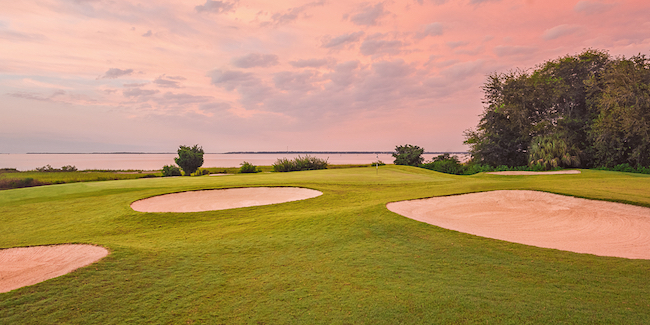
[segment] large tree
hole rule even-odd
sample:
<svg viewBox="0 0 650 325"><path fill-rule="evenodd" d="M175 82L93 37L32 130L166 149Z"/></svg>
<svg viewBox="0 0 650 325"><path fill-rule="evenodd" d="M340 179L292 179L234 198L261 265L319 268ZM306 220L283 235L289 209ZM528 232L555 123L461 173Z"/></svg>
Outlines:
<svg viewBox="0 0 650 325"><path fill-rule="evenodd" d="M184 172L185 176L189 176L197 170L203 165L204 161L203 157L204 153L203 149L197 144L192 147L181 145L178 150L178 157L174 159L176 163Z"/></svg>
<svg viewBox="0 0 650 325"><path fill-rule="evenodd" d="M530 149L532 144L551 137L571 150L570 155L577 156L582 164L591 163L585 153L591 146L587 135L594 117L594 113L588 104L588 89L584 82L593 78L598 78L610 60L610 56L605 52L594 50L587 50L575 56L568 56L546 62L531 72L517 70L513 72L491 74L483 88L485 95L484 102L486 106L476 129L466 131L466 144L470 144L470 151L475 162L494 166L501 165L515 166L525 165L531 161Z"/></svg>
<svg viewBox="0 0 650 325"><path fill-rule="evenodd" d="M592 111L596 114L589 135L593 145L592 154L597 165L609 167L626 163L637 167L650 165L650 60L643 55L639 55L628 59L620 58L610 62L601 76L593 78L587 82L593 98L590 102Z"/></svg>

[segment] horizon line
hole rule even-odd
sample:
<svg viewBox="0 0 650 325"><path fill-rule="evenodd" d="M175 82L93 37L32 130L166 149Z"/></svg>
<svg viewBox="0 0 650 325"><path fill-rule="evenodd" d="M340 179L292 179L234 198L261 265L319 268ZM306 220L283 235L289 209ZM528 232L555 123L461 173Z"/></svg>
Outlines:
<svg viewBox="0 0 650 325"><path fill-rule="evenodd" d="M210 153L204 153L207 154L392 154L396 151L231 151L233 152ZM28 152L25 154L176 154L176 152ZM469 152L453 151L429 151L422 154L442 154L446 153L453 154L469 154ZM10 153L0 153L3 154L12 154Z"/></svg>

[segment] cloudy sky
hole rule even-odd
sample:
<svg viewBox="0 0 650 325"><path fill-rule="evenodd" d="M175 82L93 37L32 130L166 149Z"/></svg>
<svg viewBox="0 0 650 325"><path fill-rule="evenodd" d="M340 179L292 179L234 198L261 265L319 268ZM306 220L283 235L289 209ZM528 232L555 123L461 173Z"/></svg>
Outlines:
<svg viewBox="0 0 650 325"><path fill-rule="evenodd" d="M650 54L650 2L646 0L456 0L353 1L169 0L145 1L120 0L36 0L28 1L4 1L0 17L0 153L125 151L172 152L181 144L200 144L208 152L304 150L393 150L396 145L411 143L432 151L465 151L463 131L476 125L483 108L481 87L489 73L531 68L550 59L592 48L606 50L613 55Z"/></svg>

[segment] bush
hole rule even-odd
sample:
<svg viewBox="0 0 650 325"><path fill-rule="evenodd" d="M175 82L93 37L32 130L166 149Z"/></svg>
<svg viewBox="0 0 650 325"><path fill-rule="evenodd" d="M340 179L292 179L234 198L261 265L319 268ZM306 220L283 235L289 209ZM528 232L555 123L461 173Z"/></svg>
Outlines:
<svg viewBox="0 0 650 325"><path fill-rule="evenodd" d="M273 166L273 170L277 172L283 172L296 171L309 170L326 169L328 165L327 161L319 158L307 155L304 157L299 156L293 160L288 160L287 158L277 159Z"/></svg>
<svg viewBox="0 0 650 325"><path fill-rule="evenodd" d="M286 158L278 158L274 164L273 162L273 170L276 172L285 172L294 171L298 170L294 161L293 160L289 160Z"/></svg>
<svg viewBox="0 0 650 325"><path fill-rule="evenodd" d="M183 170L186 176L189 176L194 173L203 165L204 161L203 157L204 153L203 149L196 144L192 147L186 146L181 145L177 152L179 157L175 158L175 163Z"/></svg>
<svg viewBox="0 0 650 325"><path fill-rule="evenodd" d="M54 168L50 165L49 164L47 165L42 167L36 168L36 171L41 172L72 172L77 171L77 167L70 165L64 166L59 169Z"/></svg>
<svg viewBox="0 0 650 325"><path fill-rule="evenodd" d="M206 169L203 169L201 172L202 175L209 175L210 173L210 171Z"/></svg>
<svg viewBox="0 0 650 325"><path fill-rule="evenodd" d="M182 176L181 169L180 171L179 167L172 165L165 165L162 170L162 173L163 177L172 176Z"/></svg>
<svg viewBox="0 0 650 325"><path fill-rule="evenodd" d="M430 163L420 165L420 167L427 169L436 171L444 173L453 174L459 175L464 174L466 168L459 162L458 158L447 153L434 157Z"/></svg>
<svg viewBox="0 0 650 325"><path fill-rule="evenodd" d="M298 156L295 160L298 170L311 170L326 169L328 164L327 161L319 158L307 155L303 157Z"/></svg>
<svg viewBox="0 0 650 325"><path fill-rule="evenodd" d="M258 170L256 166L251 164L248 162L244 161L241 165L239 172L242 173L256 173L260 171L261 170Z"/></svg>
<svg viewBox="0 0 650 325"><path fill-rule="evenodd" d="M422 156L424 149L417 146L407 144L403 146L396 146L395 152L391 156L395 157L394 164L399 165L420 166L423 162L424 158Z"/></svg>
<svg viewBox="0 0 650 325"><path fill-rule="evenodd" d="M646 174L650 174L650 165L649 167L639 166L635 168L628 164L629 163L625 163L623 164L619 164L613 167L606 167L604 166L595 168L593 169L600 170L615 171L622 172L639 173Z"/></svg>
<svg viewBox="0 0 650 325"><path fill-rule="evenodd" d="M560 167L581 167L580 151L574 147L569 147L564 139L556 135L551 135L549 136L540 136L533 138L529 147L529 166L535 166L536 169L549 170Z"/></svg>

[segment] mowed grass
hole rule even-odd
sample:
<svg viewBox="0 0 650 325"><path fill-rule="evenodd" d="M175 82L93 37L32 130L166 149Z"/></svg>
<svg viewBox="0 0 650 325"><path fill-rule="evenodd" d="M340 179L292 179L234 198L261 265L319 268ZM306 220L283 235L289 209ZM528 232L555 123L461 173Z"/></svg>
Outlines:
<svg viewBox="0 0 650 325"><path fill-rule="evenodd" d="M650 324L650 261L595 256L527 246L465 234L414 221L386 210L385 204L392 201L502 189L528 189L650 206L650 175L585 170L579 175L519 176L476 175L459 177L405 166L381 166L377 174L375 167L283 173L142 179L56 185L0 191L0 248L67 243L88 243L106 246L112 253L99 262L66 275L0 295L0 323L7 324L369 324L473 323L488 324L565 323ZM170 192L249 186L298 186L320 190L325 194L313 199L266 206L193 213L139 213L128 207L135 200Z"/></svg>

